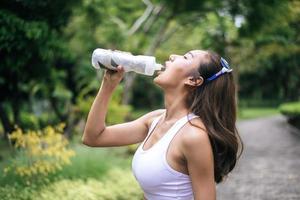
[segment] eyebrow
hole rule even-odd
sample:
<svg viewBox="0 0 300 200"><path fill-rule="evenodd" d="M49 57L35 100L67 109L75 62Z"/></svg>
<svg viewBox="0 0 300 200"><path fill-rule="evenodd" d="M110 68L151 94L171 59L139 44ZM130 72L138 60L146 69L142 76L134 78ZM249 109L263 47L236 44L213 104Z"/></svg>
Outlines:
<svg viewBox="0 0 300 200"><path fill-rule="evenodd" d="M187 51L187 54L191 54L192 58L193 57L195 56L189 51L188 53Z"/></svg>

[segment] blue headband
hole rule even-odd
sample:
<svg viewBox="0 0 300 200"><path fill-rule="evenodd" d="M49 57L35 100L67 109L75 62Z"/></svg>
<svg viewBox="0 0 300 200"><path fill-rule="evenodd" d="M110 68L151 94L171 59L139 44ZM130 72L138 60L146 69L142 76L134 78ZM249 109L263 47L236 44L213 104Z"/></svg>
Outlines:
<svg viewBox="0 0 300 200"><path fill-rule="evenodd" d="M221 57L221 60L220 60L222 68L221 70L212 76L206 79L207 81L211 81L214 80L223 74L232 72L233 69L231 69L228 63L225 59Z"/></svg>

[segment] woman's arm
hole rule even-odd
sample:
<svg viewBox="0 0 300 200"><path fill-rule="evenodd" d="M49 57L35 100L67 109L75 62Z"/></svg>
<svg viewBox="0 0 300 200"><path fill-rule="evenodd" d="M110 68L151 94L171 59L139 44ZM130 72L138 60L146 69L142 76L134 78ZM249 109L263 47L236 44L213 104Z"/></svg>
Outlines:
<svg viewBox="0 0 300 200"><path fill-rule="evenodd" d="M183 137L182 150L185 157L187 161L188 169L189 174L191 178L193 191L194 195L194 200L216 200L216 188L214 178L214 165L213 154L209 138L205 131L196 127L192 126L187 128L188 129L185 133Z"/></svg>
<svg viewBox="0 0 300 200"><path fill-rule="evenodd" d="M105 120L107 112L109 102L113 92L123 77L124 71L124 69L120 66L118 66L118 72L114 72L107 70L105 70L102 81L101 86L94 100L88 115L87 120L85 126L83 137L83 141L92 140L98 137L104 129L105 127Z"/></svg>
<svg viewBox="0 0 300 200"><path fill-rule="evenodd" d="M83 144L93 147L100 147L121 146L138 143L142 141L146 136L148 131L149 125L155 117L161 115L164 111L163 109L159 109L148 113L137 119L133 121L114 125L106 127L105 122L109 101L114 90L122 78L123 74L123 70L119 69L118 73L110 73L109 71L105 71L102 83L99 91L92 105L89 113L87 119L82 139Z"/></svg>

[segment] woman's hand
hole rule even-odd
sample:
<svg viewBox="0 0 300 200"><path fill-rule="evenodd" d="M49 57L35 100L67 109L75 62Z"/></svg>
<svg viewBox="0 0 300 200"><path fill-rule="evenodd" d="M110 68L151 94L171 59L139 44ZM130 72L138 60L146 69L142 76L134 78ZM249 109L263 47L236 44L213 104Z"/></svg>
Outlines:
<svg viewBox="0 0 300 200"><path fill-rule="evenodd" d="M109 70L105 69L105 71L103 77L103 84L107 85L108 86L113 89L119 84L122 79L124 75L124 69L120 64L117 68L117 71Z"/></svg>

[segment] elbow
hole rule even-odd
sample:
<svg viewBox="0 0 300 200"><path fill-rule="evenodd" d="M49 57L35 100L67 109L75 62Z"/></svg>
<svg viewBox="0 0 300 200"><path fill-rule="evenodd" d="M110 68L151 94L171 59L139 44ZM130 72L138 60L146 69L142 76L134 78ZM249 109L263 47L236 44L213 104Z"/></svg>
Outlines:
<svg viewBox="0 0 300 200"><path fill-rule="evenodd" d="M87 139L85 139L87 138L83 136L81 140L83 145L89 146L89 143Z"/></svg>
<svg viewBox="0 0 300 200"><path fill-rule="evenodd" d="M87 135L84 131L84 133L81 140L83 145L89 146L90 147L94 147L93 143L91 142L94 141L90 139L85 135Z"/></svg>
<svg viewBox="0 0 300 200"><path fill-rule="evenodd" d="M86 141L88 140L82 139L82 144L88 146L89 146L89 143Z"/></svg>
<svg viewBox="0 0 300 200"><path fill-rule="evenodd" d="M100 144L97 144L100 142L96 142L99 140L99 136L100 136L103 131L104 133L104 129L98 134L89 132L85 130L83 134L82 139L81 138L82 144L83 144L90 147L99 147Z"/></svg>

